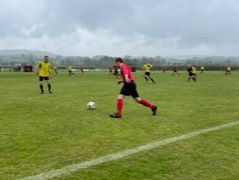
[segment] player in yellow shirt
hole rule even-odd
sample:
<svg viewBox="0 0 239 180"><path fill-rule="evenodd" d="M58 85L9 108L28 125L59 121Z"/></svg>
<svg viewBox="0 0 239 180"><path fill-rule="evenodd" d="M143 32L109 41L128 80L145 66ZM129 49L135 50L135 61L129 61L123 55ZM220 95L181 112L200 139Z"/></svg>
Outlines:
<svg viewBox="0 0 239 180"><path fill-rule="evenodd" d="M48 56L44 56L44 61L39 62L36 67L36 74L39 75L39 85L41 90L41 94L45 93L44 92L43 84L43 80L46 80L48 85L48 89L49 93L52 93L51 88L50 79L52 75L52 72L51 65L48 61Z"/></svg>
<svg viewBox="0 0 239 180"><path fill-rule="evenodd" d="M204 66L201 66L201 74L203 74L205 69Z"/></svg>
<svg viewBox="0 0 239 180"><path fill-rule="evenodd" d="M150 69L150 68L154 67L149 63L147 63L146 60L143 66L144 71L145 69L145 74L144 72L143 76L146 80L147 83L148 79L149 78L154 84L155 82L151 76Z"/></svg>
<svg viewBox="0 0 239 180"><path fill-rule="evenodd" d="M192 67L192 78L195 83L196 80L196 69L193 65Z"/></svg>
<svg viewBox="0 0 239 180"><path fill-rule="evenodd" d="M190 79L193 79L194 83L196 80L196 68L192 66L191 66L189 63L187 67L188 75L188 81L186 82L190 82Z"/></svg>
<svg viewBox="0 0 239 180"><path fill-rule="evenodd" d="M57 67L58 66L54 66L53 68L55 73L58 74Z"/></svg>
<svg viewBox="0 0 239 180"><path fill-rule="evenodd" d="M225 74L228 75L228 74L231 75L231 68L232 67L228 66L227 65Z"/></svg>
<svg viewBox="0 0 239 180"><path fill-rule="evenodd" d="M73 67L70 65L68 65L67 68L69 76L72 76L70 75L75 74L73 73L72 72Z"/></svg>

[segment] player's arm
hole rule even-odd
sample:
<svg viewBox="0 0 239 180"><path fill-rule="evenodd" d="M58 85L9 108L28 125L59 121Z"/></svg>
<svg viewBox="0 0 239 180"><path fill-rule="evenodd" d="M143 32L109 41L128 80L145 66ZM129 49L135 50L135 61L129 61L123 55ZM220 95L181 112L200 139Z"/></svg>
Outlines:
<svg viewBox="0 0 239 180"><path fill-rule="evenodd" d="M124 77L125 77L125 81L126 83L130 83L131 81L128 76L128 74L125 74ZM124 82L124 80L120 80L116 83L119 85L119 84Z"/></svg>
<svg viewBox="0 0 239 180"><path fill-rule="evenodd" d="M117 83L118 86L119 84L125 82L123 80L119 80Z"/></svg>
<svg viewBox="0 0 239 180"><path fill-rule="evenodd" d="M131 81L129 78L129 73L130 73L128 69L124 66L124 68L123 66L121 70L123 71L124 78L126 83L130 83Z"/></svg>
<svg viewBox="0 0 239 180"><path fill-rule="evenodd" d="M123 78L122 76L122 80L118 80L117 83L118 86L119 84L124 82ZM122 69L121 68L121 70L122 70Z"/></svg>
<svg viewBox="0 0 239 180"><path fill-rule="evenodd" d="M36 74L39 75L39 72L41 67L41 63L39 62L36 67Z"/></svg>
<svg viewBox="0 0 239 180"><path fill-rule="evenodd" d="M125 74L124 77L125 77L125 81L128 83L132 82L131 81L129 78L129 75L127 74Z"/></svg>
<svg viewBox="0 0 239 180"><path fill-rule="evenodd" d="M51 65L49 65L49 69L48 70L50 78L52 78L52 70Z"/></svg>

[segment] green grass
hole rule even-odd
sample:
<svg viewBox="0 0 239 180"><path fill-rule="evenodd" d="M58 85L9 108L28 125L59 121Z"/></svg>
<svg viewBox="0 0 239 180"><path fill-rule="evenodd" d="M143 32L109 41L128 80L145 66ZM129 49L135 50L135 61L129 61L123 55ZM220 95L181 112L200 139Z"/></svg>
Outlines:
<svg viewBox="0 0 239 180"><path fill-rule="evenodd" d="M65 71L53 76L52 85L53 94L48 94L45 83L45 94L41 95L38 85L38 77L33 73L0 72L0 180L11 180L36 175L40 173L94 159L101 156L144 145L148 143L166 139L202 129L212 127L239 120L239 77L237 72L233 72L231 76L226 76L221 72L207 72L203 75L198 74L198 82L187 82L187 72L180 72L181 76L172 77L171 71L164 74L160 72L151 72L157 83L145 82L142 76L143 72L134 73L140 96L158 106L158 116L152 116L150 109L138 104L130 97L124 98L123 119L110 119L109 114L116 111L116 98L121 87L116 85L117 78L108 76L108 72L88 72L84 74L77 73L70 78ZM114 161L108 162L72 173L54 178L58 180L97 180L101 179L108 180L116 179L125 180L162 180L215 180L219 179L228 180L239 180L239 151L238 147L239 139L238 126L229 128L215 131L139 153ZM90 101L94 101L96 105L96 110L88 110L85 105Z"/></svg>

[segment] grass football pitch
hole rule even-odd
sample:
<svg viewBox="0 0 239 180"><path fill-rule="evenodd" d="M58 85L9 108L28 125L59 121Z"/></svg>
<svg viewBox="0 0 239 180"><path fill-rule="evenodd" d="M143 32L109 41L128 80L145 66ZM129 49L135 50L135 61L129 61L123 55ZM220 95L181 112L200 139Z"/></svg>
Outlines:
<svg viewBox="0 0 239 180"><path fill-rule="evenodd" d="M154 142L160 141L205 129L239 121L239 72L232 72L232 76L226 75L222 72L207 72L197 75L197 82L187 82L187 72L180 72L180 78L176 75L172 78L172 72L151 72L156 83L147 82L142 78L143 71L134 72L139 96L158 106L157 116L151 116L151 110L137 103L129 96L124 99L123 115L122 119L112 119L108 115L116 111L116 98L122 85L117 85L117 77L108 76L108 72L87 72L83 74L77 72L70 78L66 72L61 72L57 75L54 74L51 81L53 94L48 94L46 82L44 82L45 93L41 95L38 85L38 77L33 73L0 72L0 180L7 180L26 179L29 177L34 176L54 170L53 174L62 168L93 160L103 156L112 154L139 147ZM104 162L71 172L60 175L49 179L60 180L239 180L239 124L170 143L110 161ZM96 110L88 110L86 104L90 101L96 102Z"/></svg>

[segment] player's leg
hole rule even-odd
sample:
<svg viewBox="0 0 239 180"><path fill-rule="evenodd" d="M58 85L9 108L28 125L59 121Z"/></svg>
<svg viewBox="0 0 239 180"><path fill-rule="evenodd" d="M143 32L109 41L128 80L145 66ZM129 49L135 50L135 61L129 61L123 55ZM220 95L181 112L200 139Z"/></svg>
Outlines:
<svg viewBox="0 0 239 180"><path fill-rule="evenodd" d="M123 100L125 96L121 94L119 94L117 98L117 115L118 113L121 117L122 114L123 102Z"/></svg>
<svg viewBox="0 0 239 180"><path fill-rule="evenodd" d="M142 105L147 107L151 109L153 113L152 115L156 115L157 110L157 106L156 106L152 104L146 100L139 97L139 95L137 91L136 85L137 84L133 83L131 91L131 95L134 99L134 100L140 104L142 104Z"/></svg>
<svg viewBox="0 0 239 180"><path fill-rule="evenodd" d="M196 74L193 74L192 77L192 78L195 83L196 79Z"/></svg>
<svg viewBox="0 0 239 180"><path fill-rule="evenodd" d="M150 72L146 72L146 77L147 75L149 79L154 83L155 83L154 79L151 77L151 73Z"/></svg>
<svg viewBox="0 0 239 180"><path fill-rule="evenodd" d="M142 99L139 97L135 98L134 98L136 102L140 103L138 104L142 104L142 105L147 107L151 109L153 114L151 115L156 115L157 110L157 106L156 106L152 104L146 100L144 99Z"/></svg>
<svg viewBox="0 0 239 180"><path fill-rule="evenodd" d="M39 76L39 85L41 92L42 95L44 93L43 82L43 77Z"/></svg>
<svg viewBox="0 0 239 180"><path fill-rule="evenodd" d="M150 76L148 76L153 83L155 83L154 79L149 75Z"/></svg>
<svg viewBox="0 0 239 180"><path fill-rule="evenodd" d="M115 118L121 118L122 116L123 102L123 98L124 100L125 95L121 94L119 94L117 98L117 113L111 114L110 113L110 117Z"/></svg>
<svg viewBox="0 0 239 180"><path fill-rule="evenodd" d="M49 81L49 76L47 79L48 89L49 93L52 93L50 79Z"/></svg>
<svg viewBox="0 0 239 180"><path fill-rule="evenodd" d="M118 71L115 71L115 75L118 79Z"/></svg>
<svg viewBox="0 0 239 180"><path fill-rule="evenodd" d="M144 79L145 77L146 83L148 81L148 77L147 79L146 74L147 73L143 74Z"/></svg>

